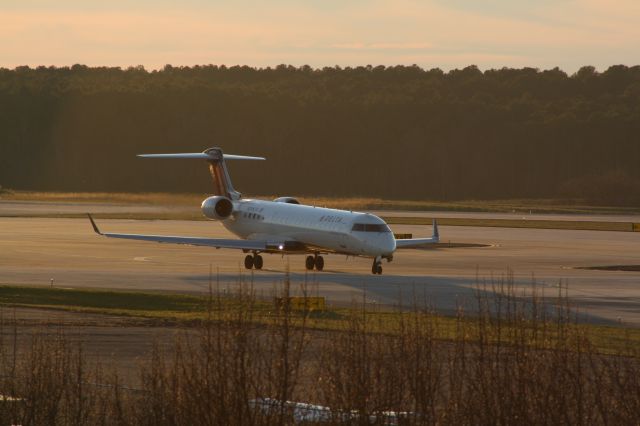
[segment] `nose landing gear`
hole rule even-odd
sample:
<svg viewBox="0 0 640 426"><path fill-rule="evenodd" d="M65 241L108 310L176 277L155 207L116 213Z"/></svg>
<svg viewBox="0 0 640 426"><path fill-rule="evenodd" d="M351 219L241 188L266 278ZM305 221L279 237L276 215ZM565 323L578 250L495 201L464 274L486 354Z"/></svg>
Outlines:
<svg viewBox="0 0 640 426"><path fill-rule="evenodd" d="M381 275L382 273L381 259L379 258L375 258L372 265L372 274L377 274Z"/></svg>
<svg viewBox="0 0 640 426"><path fill-rule="evenodd" d="M307 270L313 270L314 268L319 271L322 271L324 267L324 260L322 256L318 255L313 256L309 255L308 257L307 255L305 262L305 266Z"/></svg>

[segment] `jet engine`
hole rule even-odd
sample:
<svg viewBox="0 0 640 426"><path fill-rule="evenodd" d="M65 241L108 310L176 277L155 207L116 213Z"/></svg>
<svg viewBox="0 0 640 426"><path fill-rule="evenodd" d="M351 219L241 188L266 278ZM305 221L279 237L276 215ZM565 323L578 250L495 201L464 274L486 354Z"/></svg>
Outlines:
<svg viewBox="0 0 640 426"><path fill-rule="evenodd" d="M287 203L292 204L300 204L298 200L296 198L292 197L280 197L273 200L275 202Z"/></svg>
<svg viewBox="0 0 640 426"><path fill-rule="evenodd" d="M214 196L206 199L202 202L201 209L204 216L210 219L217 220L223 220L229 217L232 213L233 209L233 205L232 201L228 198L224 196Z"/></svg>

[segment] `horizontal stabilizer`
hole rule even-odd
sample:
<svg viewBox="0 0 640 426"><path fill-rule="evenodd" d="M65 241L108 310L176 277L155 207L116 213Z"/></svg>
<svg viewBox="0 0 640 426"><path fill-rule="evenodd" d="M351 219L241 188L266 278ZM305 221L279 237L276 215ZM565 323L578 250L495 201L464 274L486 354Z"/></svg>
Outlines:
<svg viewBox="0 0 640 426"><path fill-rule="evenodd" d="M203 153L180 153L158 154L141 154L137 157L146 158L154 158L177 159L194 159L215 160L218 158L211 154L205 152ZM265 158L263 157L245 156L241 155L223 154L223 158L226 160L265 160Z"/></svg>
<svg viewBox="0 0 640 426"><path fill-rule="evenodd" d="M171 153L149 154L141 154L137 157L148 158L173 159L199 159L206 160L209 164L209 169L213 178L214 184L214 195L224 196L232 200L237 200L241 199L241 194L233 188L226 164L226 160L265 160L264 157L224 154L221 148L217 147L213 147L207 149L200 153Z"/></svg>

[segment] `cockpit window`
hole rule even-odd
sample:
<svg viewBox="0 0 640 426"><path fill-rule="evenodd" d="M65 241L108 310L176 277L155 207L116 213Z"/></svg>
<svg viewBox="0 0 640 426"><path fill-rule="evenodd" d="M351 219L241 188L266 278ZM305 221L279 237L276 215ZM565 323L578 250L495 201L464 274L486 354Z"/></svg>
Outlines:
<svg viewBox="0 0 640 426"><path fill-rule="evenodd" d="M392 232L386 224L365 224L357 223L352 226L352 231L369 232Z"/></svg>

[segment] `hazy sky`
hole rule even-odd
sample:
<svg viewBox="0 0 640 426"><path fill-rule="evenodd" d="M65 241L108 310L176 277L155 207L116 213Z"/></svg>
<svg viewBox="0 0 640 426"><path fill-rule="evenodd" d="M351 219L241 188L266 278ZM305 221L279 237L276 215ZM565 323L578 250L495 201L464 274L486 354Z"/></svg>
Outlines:
<svg viewBox="0 0 640 426"><path fill-rule="evenodd" d="M272 66L280 64L330 66L417 64L426 68L438 67L446 70L477 64L481 69L528 66L547 69L557 66L571 73L583 65L593 65L601 71L614 64L640 65L640 0L422 0L365 1L361 0L266 1L166 0L0 0L0 66L12 68L19 65L71 65L76 63L115 66L143 65L148 68L160 68L166 64L179 65L210 64Z"/></svg>

